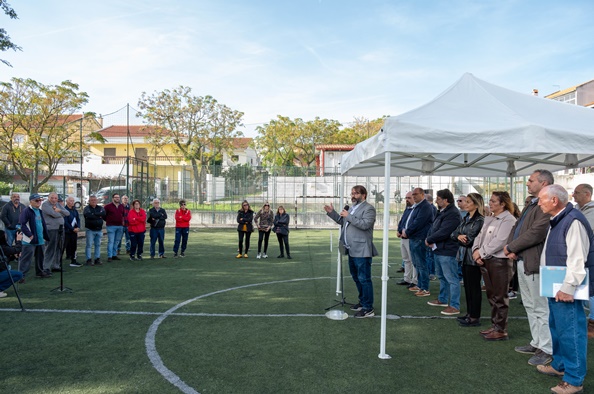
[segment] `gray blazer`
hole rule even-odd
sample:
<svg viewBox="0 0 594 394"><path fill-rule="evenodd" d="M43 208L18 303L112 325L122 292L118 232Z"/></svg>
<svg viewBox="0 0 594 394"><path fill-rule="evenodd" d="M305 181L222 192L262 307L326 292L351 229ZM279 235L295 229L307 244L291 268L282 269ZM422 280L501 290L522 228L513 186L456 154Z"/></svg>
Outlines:
<svg viewBox="0 0 594 394"><path fill-rule="evenodd" d="M347 222L350 223L346 227L346 232L345 236L350 249L346 250L341 235L340 244L340 249L344 254L348 254L353 257L370 257L377 256L378 252L373 243L373 228L376 218L376 211L374 207L366 201L362 201L353 214L349 214L346 218L341 217L335 210L326 214L343 228L340 230L344 232L344 227Z"/></svg>

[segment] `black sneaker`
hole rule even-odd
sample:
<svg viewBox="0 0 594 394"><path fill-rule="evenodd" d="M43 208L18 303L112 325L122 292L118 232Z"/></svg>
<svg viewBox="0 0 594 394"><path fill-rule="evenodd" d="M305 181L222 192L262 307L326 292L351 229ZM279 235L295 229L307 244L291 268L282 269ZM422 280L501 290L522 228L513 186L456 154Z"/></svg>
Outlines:
<svg viewBox="0 0 594 394"><path fill-rule="evenodd" d="M144 258L140 255L138 255L136 259L139 261L142 261L143 259Z"/></svg>
<svg viewBox="0 0 594 394"><path fill-rule="evenodd" d="M350 309L354 311L358 311L362 310L362 305L359 303L356 304L351 306Z"/></svg>
<svg viewBox="0 0 594 394"><path fill-rule="evenodd" d="M178 254L176 253L174 253L173 258L177 258L178 256Z"/></svg>
<svg viewBox="0 0 594 394"><path fill-rule="evenodd" d="M131 255L130 258L131 261L136 261L139 260L135 257Z"/></svg>
<svg viewBox="0 0 594 394"><path fill-rule="evenodd" d="M354 316L356 318L366 318L375 316L374 311L373 309L369 310L367 310L361 309L361 310L357 312Z"/></svg>
<svg viewBox="0 0 594 394"><path fill-rule="evenodd" d="M117 255L116 256L112 256L112 260L115 260L113 261L117 260L121 260Z"/></svg>
<svg viewBox="0 0 594 394"><path fill-rule="evenodd" d="M185 256L184 252L183 251L180 255L180 257L184 258Z"/></svg>
<svg viewBox="0 0 594 394"><path fill-rule="evenodd" d="M84 264L81 263L78 263L76 260L72 260L70 264L68 265L71 267L80 267Z"/></svg>
<svg viewBox="0 0 594 394"><path fill-rule="evenodd" d="M97 265L102 265L102 263L98 257L96 260L95 258L94 264Z"/></svg>
<svg viewBox="0 0 594 394"><path fill-rule="evenodd" d="M94 266L94 264L92 260L90 259L89 258L86 262L86 265L90 266Z"/></svg>

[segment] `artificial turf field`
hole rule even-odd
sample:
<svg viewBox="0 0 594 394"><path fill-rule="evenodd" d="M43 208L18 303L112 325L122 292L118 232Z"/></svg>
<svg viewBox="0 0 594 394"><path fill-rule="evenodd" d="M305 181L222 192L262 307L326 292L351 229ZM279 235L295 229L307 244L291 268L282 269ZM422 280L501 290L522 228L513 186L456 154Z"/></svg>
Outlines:
<svg viewBox="0 0 594 394"><path fill-rule="evenodd" d="M437 298L439 282L431 282L432 297L419 298L395 283L403 277L395 272L400 265L399 240L391 233L386 353L393 357L388 360L378 359L380 345L381 257L373 259L376 318L335 321L324 317L325 308L336 302L336 250L330 252L330 230L293 230L290 234L292 260L278 259L277 239L271 237L267 259L256 259L257 233L253 235L249 258L236 259L237 233L232 229L193 229L185 259L172 259L173 232L166 233L166 258L133 262L125 259L95 267L65 268L64 284L74 292L50 292L60 285L59 274L49 279L28 278L18 289L27 312L21 312L13 289L7 290L9 297L0 300L0 319L3 336L0 346L0 394L9 393L339 393L546 393L559 379L539 374L527 361L529 356L514 352L514 346L527 344L531 336L520 297L510 302L509 341L485 342L477 332L489 326L490 309L484 296L482 328L460 328L454 318L440 315L441 308L428 306L425 302ZM347 301L356 301L356 290L348 274L344 280ZM590 362L584 389L589 392L593 366ZM381 251L381 231L375 231L376 247ZM332 231L333 242L336 246L336 231ZM466 309L462 291L462 313ZM79 242L79 255L85 249ZM148 239L144 255L148 257Z"/></svg>

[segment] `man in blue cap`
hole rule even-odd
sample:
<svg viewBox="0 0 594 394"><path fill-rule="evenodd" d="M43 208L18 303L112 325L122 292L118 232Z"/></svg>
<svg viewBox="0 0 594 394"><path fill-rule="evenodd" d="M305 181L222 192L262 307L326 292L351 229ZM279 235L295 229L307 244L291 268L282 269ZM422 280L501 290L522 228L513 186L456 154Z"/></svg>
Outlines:
<svg viewBox="0 0 594 394"><path fill-rule="evenodd" d="M23 235L21 255L19 261L19 270L24 276L28 273L31 263L33 257L35 257L35 264L36 276L42 278L52 277L51 270L43 270L44 250L43 246L49 239L46 224L40 209L43 199L39 194L35 193L30 195L29 200L30 206L21 212L19 221Z"/></svg>

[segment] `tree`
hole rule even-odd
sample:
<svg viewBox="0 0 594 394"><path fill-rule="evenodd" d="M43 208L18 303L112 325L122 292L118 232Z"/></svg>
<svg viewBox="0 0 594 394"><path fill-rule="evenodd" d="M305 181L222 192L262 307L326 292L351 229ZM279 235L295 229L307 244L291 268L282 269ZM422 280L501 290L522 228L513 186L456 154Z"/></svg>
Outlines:
<svg viewBox="0 0 594 394"><path fill-rule="evenodd" d="M1 159L11 165L12 169L25 181L33 186L30 192L37 192L54 174L59 163L72 161L80 156L79 119L73 122L71 115L88 102L88 95L84 92L79 92L77 84L67 81L55 86L42 84L30 79L13 78L10 83L6 82L0 83L0 151Z"/></svg>
<svg viewBox="0 0 594 394"><path fill-rule="evenodd" d="M292 166L297 164L303 167L308 167L315 163L315 146L320 144L329 143L334 135L339 132L340 122L316 117L313 121L306 122L299 118L293 120L278 114L277 118L257 128L258 136L255 140L255 145L261 156L264 163L276 166Z"/></svg>
<svg viewBox="0 0 594 394"><path fill-rule="evenodd" d="M23 49L12 42L10 37L4 28L0 28L0 51L6 51L10 49L15 51ZM4 0L0 0L0 6L7 16L8 15L12 19L18 19L17 15L13 8ZM12 67L12 65L7 61L3 59L0 59L1 62L8 66Z"/></svg>
<svg viewBox="0 0 594 394"><path fill-rule="evenodd" d="M199 203L203 203L203 183L206 173L206 167L209 163L219 159L224 152L231 152L233 139L244 135L236 128L242 125L243 113L232 109L223 104L218 103L212 96L194 96L190 87L181 86L172 90L166 90L149 95L144 91L138 103L142 116L155 130L149 138L150 142L156 144L173 144L178 154L191 163L194 177L195 188L194 192L198 197Z"/></svg>
<svg viewBox="0 0 594 394"><path fill-rule="evenodd" d="M362 117L355 117L353 122L349 123L348 126L342 129L332 137L332 144L356 144L365 140L377 134L383 125L386 116L370 121L369 119Z"/></svg>

